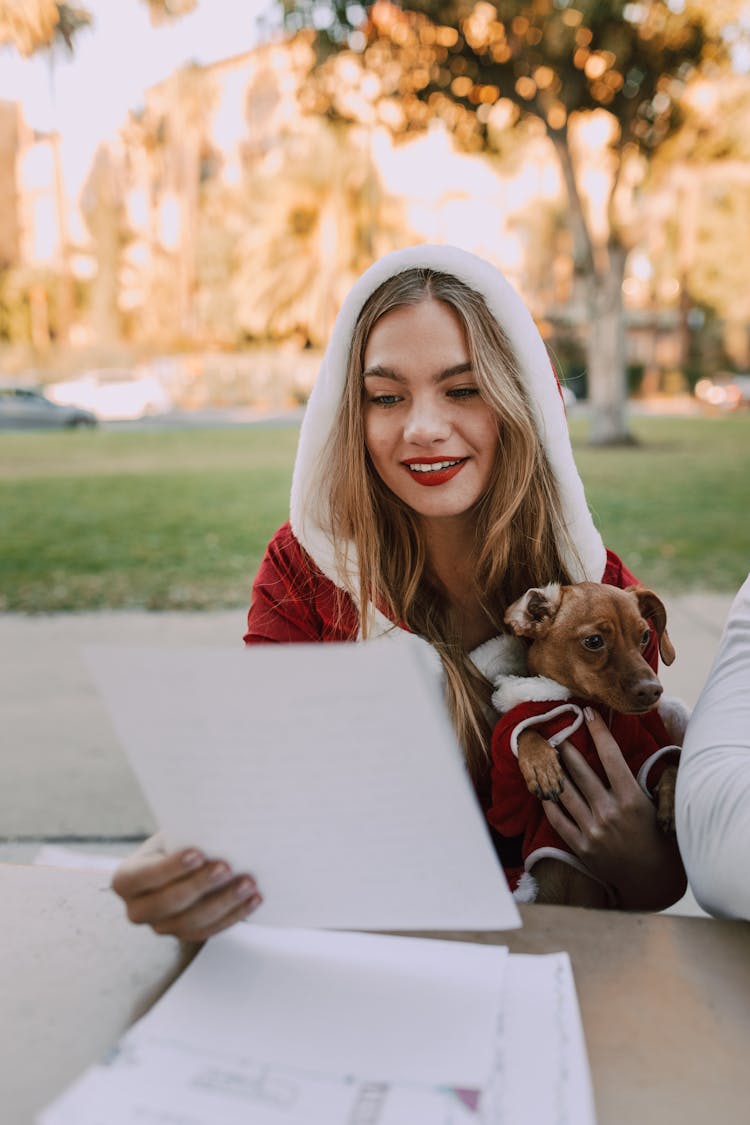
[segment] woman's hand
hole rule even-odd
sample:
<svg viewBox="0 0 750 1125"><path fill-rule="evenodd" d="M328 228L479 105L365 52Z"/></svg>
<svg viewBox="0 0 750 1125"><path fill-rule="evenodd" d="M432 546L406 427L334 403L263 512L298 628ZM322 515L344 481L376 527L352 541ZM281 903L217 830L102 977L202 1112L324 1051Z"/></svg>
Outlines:
<svg viewBox="0 0 750 1125"><path fill-rule="evenodd" d="M675 837L666 835L658 828L655 807L642 791L605 723L595 711L585 708L586 721L610 784L608 789L576 749L567 743L560 745L560 756L568 777L558 804L544 801L544 809L550 823L562 839L596 876L615 889L618 908L647 911L664 909L683 895L688 885Z"/></svg>
<svg viewBox="0 0 750 1125"><path fill-rule="evenodd" d="M112 888L125 902L128 917L133 923L150 925L157 934L169 934L189 942L201 942L248 916L262 901L254 881L250 875L236 876L225 861L208 859L198 850L193 848L166 855L157 836L146 841L139 849L120 864L112 878Z"/></svg>

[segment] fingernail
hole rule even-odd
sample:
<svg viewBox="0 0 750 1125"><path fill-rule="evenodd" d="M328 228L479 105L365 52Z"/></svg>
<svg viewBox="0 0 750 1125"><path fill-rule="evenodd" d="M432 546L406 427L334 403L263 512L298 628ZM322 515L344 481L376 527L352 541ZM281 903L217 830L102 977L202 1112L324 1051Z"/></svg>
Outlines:
<svg viewBox="0 0 750 1125"><path fill-rule="evenodd" d="M182 854L181 859L182 866L188 869L194 869L201 865L203 861L203 857L201 853L194 849L190 849Z"/></svg>
<svg viewBox="0 0 750 1125"><path fill-rule="evenodd" d="M254 894L248 902L245 911L245 916L253 912L263 901L262 897L258 894Z"/></svg>
<svg viewBox="0 0 750 1125"><path fill-rule="evenodd" d="M210 882L217 882L227 877L229 873L229 867L224 862L219 862L214 865L210 874Z"/></svg>
<svg viewBox="0 0 750 1125"><path fill-rule="evenodd" d="M237 884L234 892L236 898L243 899L256 892L255 884L248 878L244 876Z"/></svg>
<svg viewBox="0 0 750 1125"><path fill-rule="evenodd" d="M583 710L587 722L591 722L595 719L595 714L592 708L586 705Z"/></svg>

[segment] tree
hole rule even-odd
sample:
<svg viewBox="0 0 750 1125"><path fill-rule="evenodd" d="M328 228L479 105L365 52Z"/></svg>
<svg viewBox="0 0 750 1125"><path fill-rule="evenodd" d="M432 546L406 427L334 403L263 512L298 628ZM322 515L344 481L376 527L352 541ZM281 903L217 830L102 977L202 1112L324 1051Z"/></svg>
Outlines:
<svg viewBox="0 0 750 1125"><path fill-rule="evenodd" d="M337 312L350 286L373 258L396 247L403 237L404 224L396 203L385 196L373 166L366 131L350 124L313 118L279 134L272 151L249 166L241 228L238 233L233 287L237 323L249 337L277 339L293 336L317 347L326 344Z"/></svg>
<svg viewBox="0 0 750 1125"><path fill-rule="evenodd" d="M97 267L96 279L92 287L91 308L91 319L98 344L107 346L117 341L121 333L121 311L119 307L119 277L122 266L122 256L128 237L125 207L125 178L122 158L109 145L102 143L98 148L90 171L82 192L81 202L82 212L93 243Z"/></svg>
<svg viewBox="0 0 750 1125"><path fill-rule="evenodd" d="M48 49L61 43L72 52L77 34L84 28L92 24L92 16L86 7L48 0L0 0L0 46L11 45L23 56L28 57L38 51ZM148 7L152 25L158 25L168 20L182 16L195 8L198 0L142 0Z"/></svg>
<svg viewBox="0 0 750 1125"><path fill-rule="evenodd" d="M746 249L750 235L750 144L746 124L750 84L750 75L737 75L728 80L697 85L691 93L682 130L663 147L653 167L654 188L663 190L666 202L656 220L651 242L658 245L659 265L679 280L687 304L692 301L715 312L723 323L726 349L736 364L746 367L750 361L750 296Z"/></svg>
<svg viewBox="0 0 750 1125"><path fill-rule="evenodd" d="M565 186L576 268L586 297L588 318L587 356L593 415L591 441L600 445L630 441L626 420L625 338L622 286L627 255L638 232L638 189L651 158L680 124L680 97L700 66L717 67L725 54L723 41L700 4L682 0L501 0L496 4L466 0L414 0L398 7L387 0L352 5L339 0L282 0L287 28L294 31L314 30L318 59L317 80L306 98L313 109L333 115L356 116L358 102L369 99L379 117L400 133L423 128L433 117L443 118L459 142L470 150L490 149L497 139L499 122L521 123L533 119L540 123L557 157ZM609 178L601 228L597 232L582 187L576 125L595 114L603 125L602 134L609 158ZM341 82L336 64L342 53L358 64L360 81Z"/></svg>
<svg viewBox="0 0 750 1125"><path fill-rule="evenodd" d="M72 50L74 38L79 31L91 23L90 13L86 9L65 3L57 3L53 0L0 0L0 46L13 46L22 56L27 57L39 50L49 48L61 43Z"/></svg>

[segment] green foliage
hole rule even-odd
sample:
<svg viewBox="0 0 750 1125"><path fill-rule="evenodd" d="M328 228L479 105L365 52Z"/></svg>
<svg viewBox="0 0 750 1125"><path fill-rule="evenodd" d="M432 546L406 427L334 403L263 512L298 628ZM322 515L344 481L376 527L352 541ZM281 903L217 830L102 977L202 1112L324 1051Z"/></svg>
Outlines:
<svg viewBox="0 0 750 1125"><path fill-rule="evenodd" d="M61 292L66 280L63 274L51 268L28 266L18 266L0 271L0 340L11 344L30 343L32 339L32 304L35 299L43 301L45 326L53 340L61 330ZM77 308L85 303L86 284L78 282L73 287L72 294Z"/></svg>
<svg viewBox="0 0 750 1125"><path fill-rule="evenodd" d="M292 427L168 432L104 431L0 436L0 607L6 611L43 612L105 608L196 609L246 605L255 572L270 535L287 518L289 488L297 431ZM582 424L572 424L577 458L595 517L608 545L619 553L643 581L667 593L693 588L727 591L737 588L746 575L750 556L750 418L746 415L711 419L635 419L632 427L643 444L633 449L593 450L582 445Z"/></svg>
<svg viewBox="0 0 750 1125"><path fill-rule="evenodd" d="M79 32L93 23L93 18L87 7L51 0L37 0L35 4L9 5L10 11L6 14L0 4L0 46L10 44L23 56L28 56L61 43L71 52L75 50ZM196 7L197 0L141 0L147 5L152 25L157 26L190 12ZM21 13L20 7L27 9Z"/></svg>
<svg viewBox="0 0 750 1125"><path fill-rule="evenodd" d="M492 110L505 98L521 116L539 117L550 133L564 133L571 113L605 108L620 122L619 146L633 145L647 152L658 148L679 122L679 102L685 83L701 60L721 58L724 45L709 29L701 8L656 0L644 5L618 0L506 0L494 4L461 0L415 0L397 5L385 0L355 5L317 0L282 0L288 29L314 28L321 64L343 49L360 56L364 71L378 75L381 99L398 99L405 129L422 128L431 115L443 117L468 147L483 147L491 133ZM330 110L346 113L346 100L324 76L319 88L319 109L328 101Z"/></svg>
<svg viewBox="0 0 750 1125"><path fill-rule="evenodd" d="M11 45L25 58L37 51L50 48L61 43L71 52L74 47L74 42L79 32L90 25L92 21L91 13L85 8L52 0L39 0L33 4L0 5L0 46Z"/></svg>

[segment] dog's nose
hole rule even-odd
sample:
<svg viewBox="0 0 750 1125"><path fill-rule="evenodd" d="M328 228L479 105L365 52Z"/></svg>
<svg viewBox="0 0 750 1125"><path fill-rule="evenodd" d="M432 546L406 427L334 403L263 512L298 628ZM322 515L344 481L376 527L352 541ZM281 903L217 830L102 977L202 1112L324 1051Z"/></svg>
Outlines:
<svg viewBox="0 0 750 1125"><path fill-rule="evenodd" d="M659 699L663 692L663 687L657 680L643 680L636 684L633 691L633 695L639 707L646 709L655 705Z"/></svg>

